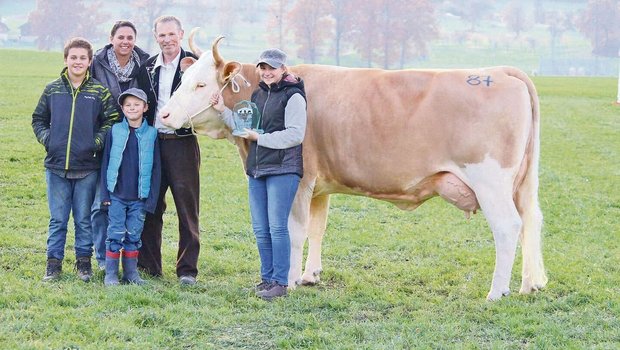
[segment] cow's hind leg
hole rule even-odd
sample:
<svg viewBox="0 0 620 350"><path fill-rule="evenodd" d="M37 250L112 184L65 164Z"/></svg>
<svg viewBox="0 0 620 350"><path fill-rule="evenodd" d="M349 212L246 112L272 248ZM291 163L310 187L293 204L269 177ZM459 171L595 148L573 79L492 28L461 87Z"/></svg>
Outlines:
<svg viewBox="0 0 620 350"><path fill-rule="evenodd" d="M502 191L502 193L492 190L485 190L476 192L481 208L493 233L496 251L495 268L491 288L487 296L488 300L497 300L510 292L509 286L511 278L512 269L515 258L517 243L522 224L521 219L514 204L510 191Z"/></svg>
<svg viewBox="0 0 620 350"><path fill-rule="evenodd" d="M302 277L302 284L307 285L317 284L320 280L320 274L322 271L322 262L321 258L322 242L324 236L329 208L329 195L322 195L312 199L310 206L310 218L308 230L308 253L304 273Z"/></svg>
<svg viewBox="0 0 620 350"><path fill-rule="evenodd" d="M541 241L541 234L543 218L539 205L538 198L538 179L535 171L533 174L529 174L519 188L516 197L517 207L523 221L522 231L520 236L523 261L522 276L522 283L519 293L529 293L540 289L544 287L548 280L545 271L543 260Z"/></svg>
<svg viewBox="0 0 620 350"><path fill-rule="evenodd" d="M522 225L522 221L513 199L512 186L514 175L514 169L503 168L493 159L487 158L483 163L470 165L466 168L466 172L471 182L471 186L476 195L481 209L493 233L496 251L495 268L491 288L487 296L488 300L496 300L510 293L509 287L516 251L517 244Z"/></svg>

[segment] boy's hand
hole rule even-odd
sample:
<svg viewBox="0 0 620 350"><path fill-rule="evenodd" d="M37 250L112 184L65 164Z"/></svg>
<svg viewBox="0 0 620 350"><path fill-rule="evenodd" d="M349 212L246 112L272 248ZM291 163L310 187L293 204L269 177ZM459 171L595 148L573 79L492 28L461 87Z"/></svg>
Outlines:
<svg viewBox="0 0 620 350"><path fill-rule="evenodd" d="M106 206L110 206L111 204L111 202L109 201L106 201L102 202L102 205Z"/></svg>

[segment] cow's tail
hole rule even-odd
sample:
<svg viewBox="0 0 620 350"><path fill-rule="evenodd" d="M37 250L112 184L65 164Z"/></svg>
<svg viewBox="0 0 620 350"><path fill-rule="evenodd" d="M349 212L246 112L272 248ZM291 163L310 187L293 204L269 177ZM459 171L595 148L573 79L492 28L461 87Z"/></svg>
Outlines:
<svg viewBox="0 0 620 350"><path fill-rule="evenodd" d="M516 69L511 69L508 74L521 80L527 87L530 98L532 123L524 162L525 170L520 180L516 183L515 196L515 203L522 220L522 228L520 234L523 262L521 293L528 293L539 289L545 286L548 280L545 272L542 254L542 248L541 235L543 218L538 199L539 175L540 140L540 120L539 99L535 86L529 77L521 71Z"/></svg>

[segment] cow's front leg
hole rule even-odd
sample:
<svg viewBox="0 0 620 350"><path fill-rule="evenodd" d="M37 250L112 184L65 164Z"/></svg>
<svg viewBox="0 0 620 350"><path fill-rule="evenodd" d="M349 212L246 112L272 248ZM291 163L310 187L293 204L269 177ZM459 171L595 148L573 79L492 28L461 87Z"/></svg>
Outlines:
<svg viewBox="0 0 620 350"><path fill-rule="evenodd" d="M322 271L322 259L321 261L322 241L325 233L329 207L329 195L324 195L313 198L310 205L310 217L308 231L308 256L306 261L305 270L302 279L302 284L307 285L312 285L318 283L320 280L320 274Z"/></svg>
<svg viewBox="0 0 620 350"><path fill-rule="evenodd" d="M307 235L307 228L309 220L310 204L312 196L313 186L309 185L302 179L297 193L291 209L288 223L291 246L290 259L290 265L288 277L289 288L293 289L298 285L302 283L302 276L303 250Z"/></svg>

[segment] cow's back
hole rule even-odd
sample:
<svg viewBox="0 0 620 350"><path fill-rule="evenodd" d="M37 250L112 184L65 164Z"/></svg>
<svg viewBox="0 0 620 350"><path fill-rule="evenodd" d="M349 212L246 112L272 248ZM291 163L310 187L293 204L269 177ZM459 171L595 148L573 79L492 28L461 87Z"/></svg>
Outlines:
<svg viewBox="0 0 620 350"><path fill-rule="evenodd" d="M300 65L292 68L293 72L301 76L305 81L308 104L308 126L304 147L305 171L318 176L316 191L355 193L373 196L403 193L423 179L440 172L449 172L460 175L464 165L480 163L487 157L497 160L501 166L506 168L518 166L522 163L532 123L532 108L526 84L511 73L517 70L509 67L463 70L419 70L387 71L375 69L354 69L328 66Z"/></svg>

